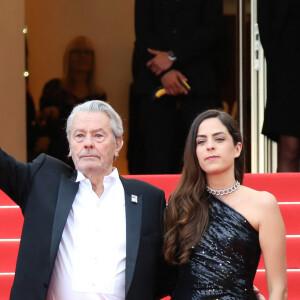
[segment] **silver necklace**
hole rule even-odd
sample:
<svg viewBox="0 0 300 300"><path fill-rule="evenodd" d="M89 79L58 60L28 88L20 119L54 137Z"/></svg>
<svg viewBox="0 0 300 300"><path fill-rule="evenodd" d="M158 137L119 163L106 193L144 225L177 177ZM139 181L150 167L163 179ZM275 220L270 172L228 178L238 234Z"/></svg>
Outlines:
<svg viewBox="0 0 300 300"><path fill-rule="evenodd" d="M217 196L221 196L225 195L230 194L239 188L240 184L241 183L237 180L235 184L233 186L226 189L220 190L213 189L211 188L207 185L206 184L206 189L209 193Z"/></svg>

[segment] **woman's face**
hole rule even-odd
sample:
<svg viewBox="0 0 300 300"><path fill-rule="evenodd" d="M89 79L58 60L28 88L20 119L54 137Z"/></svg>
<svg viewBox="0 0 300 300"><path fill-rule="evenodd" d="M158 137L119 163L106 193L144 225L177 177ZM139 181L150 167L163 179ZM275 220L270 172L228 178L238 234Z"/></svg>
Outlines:
<svg viewBox="0 0 300 300"><path fill-rule="evenodd" d="M93 68L94 60L94 51L83 45L78 45L73 47L70 51L69 58L69 62L70 70L74 72L91 72Z"/></svg>
<svg viewBox="0 0 300 300"><path fill-rule="evenodd" d="M196 153L200 167L208 175L215 175L227 172L234 175L234 162L235 158L239 157L242 149L242 143L239 142L237 145L234 145L232 136L230 134L227 129L223 124L218 118L210 118L205 120L199 125L196 140Z"/></svg>

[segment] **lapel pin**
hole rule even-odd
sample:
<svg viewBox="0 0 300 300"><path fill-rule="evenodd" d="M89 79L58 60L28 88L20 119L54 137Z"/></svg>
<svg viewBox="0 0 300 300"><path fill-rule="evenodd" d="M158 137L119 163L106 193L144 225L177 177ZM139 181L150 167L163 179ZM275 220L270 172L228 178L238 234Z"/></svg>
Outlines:
<svg viewBox="0 0 300 300"><path fill-rule="evenodd" d="M138 203L138 199L137 195L131 195L131 202L134 203Z"/></svg>

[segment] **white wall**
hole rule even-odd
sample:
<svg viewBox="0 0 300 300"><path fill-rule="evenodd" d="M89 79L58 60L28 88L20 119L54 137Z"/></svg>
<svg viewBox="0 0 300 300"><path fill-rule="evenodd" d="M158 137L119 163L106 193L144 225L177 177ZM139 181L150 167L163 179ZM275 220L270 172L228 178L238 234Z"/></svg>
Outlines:
<svg viewBox="0 0 300 300"><path fill-rule="evenodd" d="M25 15L24 14L24 0L2 0L0 6L0 59L0 145L4 150L11 154L16 158L25 162L26 156L25 100L25 81L23 76L24 68L24 39L23 32Z"/></svg>
<svg viewBox="0 0 300 300"><path fill-rule="evenodd" d="M46 1L34 0L25 0L26 6L26 21L28 28L29 61L30 81L30 87L34 100L37 105L45 82L54 77L60 77L62 73L62 58L66 44L74 37L78 35L86 35L92 40L96 47L97 73L98 84L106 90L108 96L108 100L121 115L124 121L125 133L125 139L127 139L128 125L128 109L129 87L131 80L131 61L134 38L134 0L51 0ZM127 173L126 148L126 143L116 164L122 174Z"/></svg>

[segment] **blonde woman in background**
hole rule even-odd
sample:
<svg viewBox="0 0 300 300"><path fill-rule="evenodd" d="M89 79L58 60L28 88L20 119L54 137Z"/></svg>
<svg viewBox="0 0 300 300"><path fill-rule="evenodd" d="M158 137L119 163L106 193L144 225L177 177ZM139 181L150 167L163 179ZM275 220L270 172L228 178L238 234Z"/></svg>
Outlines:
<svg viewBox="0 0 300 300"><path fill-rule="evenodd" d="M70 41L65 50L63 60L63 75L61 79L55 78L45 84L40 101L41 117L44 125L41 136L36 145L35 150L36 154L44 152L57 158L67 163L71 163L67 156L68 152L68 146L65 134L65 121L75 105L85 102L87 100L106 100L106 95L103 89L98 86L95 81L95 49L90 39L84 36L78 36Z"/></svg>

